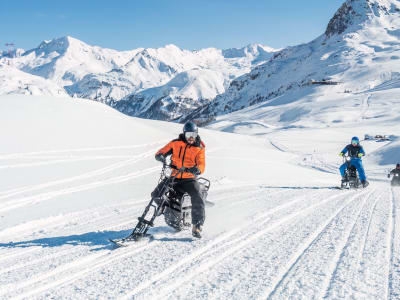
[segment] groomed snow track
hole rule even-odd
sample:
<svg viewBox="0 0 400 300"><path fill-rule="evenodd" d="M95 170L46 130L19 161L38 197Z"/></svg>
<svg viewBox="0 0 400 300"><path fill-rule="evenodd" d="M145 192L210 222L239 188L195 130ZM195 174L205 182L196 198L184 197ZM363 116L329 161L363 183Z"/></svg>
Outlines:
<svg viewBox="0 0 400 300"><path fill-rule="evenodd" d="M206 234L203 240L192 240L188 232L174 233L159 220L158 228L152 229L156 239L152 242L140 242L128 248L115 249L105 241L110 237L123 236L135 221L132 217L140 214L145 200L131 206L127 204L117 213L112 209L70 214L61 219L50 218L46 224L46 238L34 238L10 241L12 237L6 232L1 235L0 254L0 299L45 299L52 298L75 299L113 298L130 299L185 299L193 297L197 299L324 299L352 298L399 299L400 275L397 270L400 260L400 191L383 184L374 184L365 190L349 191L319 188L274 188L261 185L247 185L215 189L210 195L210 200L215 200L219 210L232 213L241 207L254 208L253 212L236 225L214 234ZM19 236L29 237L29 233L20 229ZM74 231L74 236L65 234Z"/></svg>

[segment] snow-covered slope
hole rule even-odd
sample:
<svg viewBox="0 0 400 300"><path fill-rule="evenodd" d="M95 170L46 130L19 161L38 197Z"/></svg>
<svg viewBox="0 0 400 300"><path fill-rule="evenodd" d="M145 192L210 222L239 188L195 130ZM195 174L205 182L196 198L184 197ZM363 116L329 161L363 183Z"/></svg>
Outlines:
<svg viewBox="0 0 400 300"><path fill-rule="evenodd" d="M370 185L367 189L342 191L334 188L340 179L337 170L341 162L337 154L353 135L399 133L398 112L387 109L385 122L367 118L356 129L352 122L336 123L336 127L319 128L318 122L308 128L297 128L277 131L257 137L200 129L200 134L206 145L206 177L212 181L208 197L216 206L206 208L206 219L202 240L193 240L189 231L175 232L164 224L163 217L158 217L150 231L154 238L152 242L140 242L127 248L114 249L108 240L129 234L148 201L150 193L157 183L161 166L154 158L154 152L181 132L182 124L132 118L94 101L65 98L21 96L0 96L0 178L0 299L86 299L90 298L135 299L397 299L400 295L400 275L398 271L400 260L400 191L390 187L386 174L394 162L386 156L399 153L399 141L362 141L367 154L364 162ZM331 110L333 120L342 118L342 113ZM353 113L362 113L363 107L357 106ZM249 128L248 133L257 134Z"/></svg>
<svg viewBox="0 0 400 300"><path fill-rule="evenodd" d="M43 95L60 96L67 97L68 95L63 88L60 87L51 81L38 76L32 75L22 71L13 66L13 61L4 59L0 64L0 88L1 94L12 94L35 95Z"/></svg>
<svg viewBox="0 0 400 300"><path fill-rule="evenodd" d="M303 99L305 95L316 93L342 93L344 99L361 92L397 82L399 76L400 60L400 2L396 0L347 0L328 24L326 32L316 39L309 43L287 48L275 54L270 61L255 68L248 74L234 80L227 91L195 114L199 118L208 118L212 115L220 115L241 109L257 103L268 101L284 94L285 102L293 102ZM318 84L323 84L323 89L315 88ZM276 105L280 100L274 100Z"/></svg>

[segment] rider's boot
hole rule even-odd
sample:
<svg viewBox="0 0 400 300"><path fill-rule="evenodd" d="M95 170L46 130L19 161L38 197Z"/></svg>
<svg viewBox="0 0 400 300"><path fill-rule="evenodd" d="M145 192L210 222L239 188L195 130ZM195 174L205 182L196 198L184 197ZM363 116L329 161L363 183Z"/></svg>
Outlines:
<svg viewBox="0 0 400 300"><path fill-rule="evenodd" d="M192 233L193 237L200 238L201 238L202 225L201 227L201 225L197 225L193 224L192 231Z"/></svg>
<svg viewBox="0 0 400 300"><path fill-rule="evenodd" d="M369 184L369 182L365 180L361 181L362 185L364 188L368 186Z"/></svg>
<svg viewBox="0 0 400 300"><path fill-rule="evenodd" d="M341 187L343 188L346 184L346 178L344 177L342 177L341 182Z"/></svg>

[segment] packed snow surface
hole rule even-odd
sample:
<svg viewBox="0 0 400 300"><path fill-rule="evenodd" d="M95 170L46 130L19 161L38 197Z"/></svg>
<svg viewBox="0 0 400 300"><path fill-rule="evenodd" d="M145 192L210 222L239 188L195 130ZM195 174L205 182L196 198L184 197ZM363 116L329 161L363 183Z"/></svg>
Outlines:
<svg viewBox="0 0 400 300"><path fill-rule="evenodd" d="M344 120L332 126L321 126L317 104L308 109L308 127L297 126L281 128L297 114L287 112L285 121L255 119L254 113L248 110L246 119L253 122L245 123L243 111L229 126L246 130L235 134L201 128L200 134L206 145L206 177L212 181L208 199L216 205L207 207L203 238L199 240L192 237L189 231L175 232L159 217L150 232L155 236L152 242L143 241L125 248L114 248L107 239L127 236L140 216L159 177L161 166L154 158L154 153L181 132L182 125L128 117L98 102L65 98L8 95L0 97L0 177L0 299L340 299L400 299L400 293L400 189L391 188L386 175L398 158L400 146L396 136L399 132L398 111L389 109L391 103L378 91L373 101L382 105L365 112L370 117L387 103L384 122L369 117L356 124L343 117L340 110L331 110L332 118ZM355 134L362 138L364 133L392 135L391 141L361 141L367 153L364 163L370 186L360 190L338 190L338 168L341 163L338 153ZM299 122L305 122L300 113ZM259 109L260 114L270 112Z"/></svg>

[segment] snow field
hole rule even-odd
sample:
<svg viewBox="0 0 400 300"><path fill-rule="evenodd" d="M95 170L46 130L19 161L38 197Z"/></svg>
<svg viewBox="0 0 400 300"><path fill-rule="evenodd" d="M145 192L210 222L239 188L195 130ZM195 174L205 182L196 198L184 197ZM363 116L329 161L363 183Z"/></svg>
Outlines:
<svg viewBox="0 0 400 300"><path fill-rule="evenodd" d="M206 177L212 181L208 199L216 204L206 208L207 216L202 240L194 240L188 231L176 232L165 225L162 217L156 218L156 226L150 230L154 237L152 242L143 241L126 248L114 248L107 239L128 236L149 199L149 195L157 183L161 166L152 156L157 150L181 131L181 125L126 117L94 102L72 102L47 98L14 97L0 99L0 114L15 115L20 117L13 134L0 132L0 138L6 142L0 157L0 299L283 299L289 298L322 299L354 298L381 299L395 299L399 297L400 276L396 269L400 262L399 229L400 190L391 188L384 176L389 165L380 165L379 154L396 146L396 142L364 142L368 155L364 162L371 184L366 190L337 190L339 178L337 170L341 162L336 154L355 130L351 127L283 130L256 137L200 129L200 134L206 143ZM60 105L57 116L46 117L42 112ZM20 115L28 114L29 109L32 119L43 119L28 125ZM367 124L358 128L356 135L371 131L372 127ZM14 136L23 138L29 134L30 138L20 145ZM4 122L9 125L10 119L0 117L0 128ZM390 130L390 126L377 127L377 131ZM96 123L102 134L93 131ZM82 109L87 110L87 114L75 113ZM58 128L69 127L60 133Z"/></svg>

